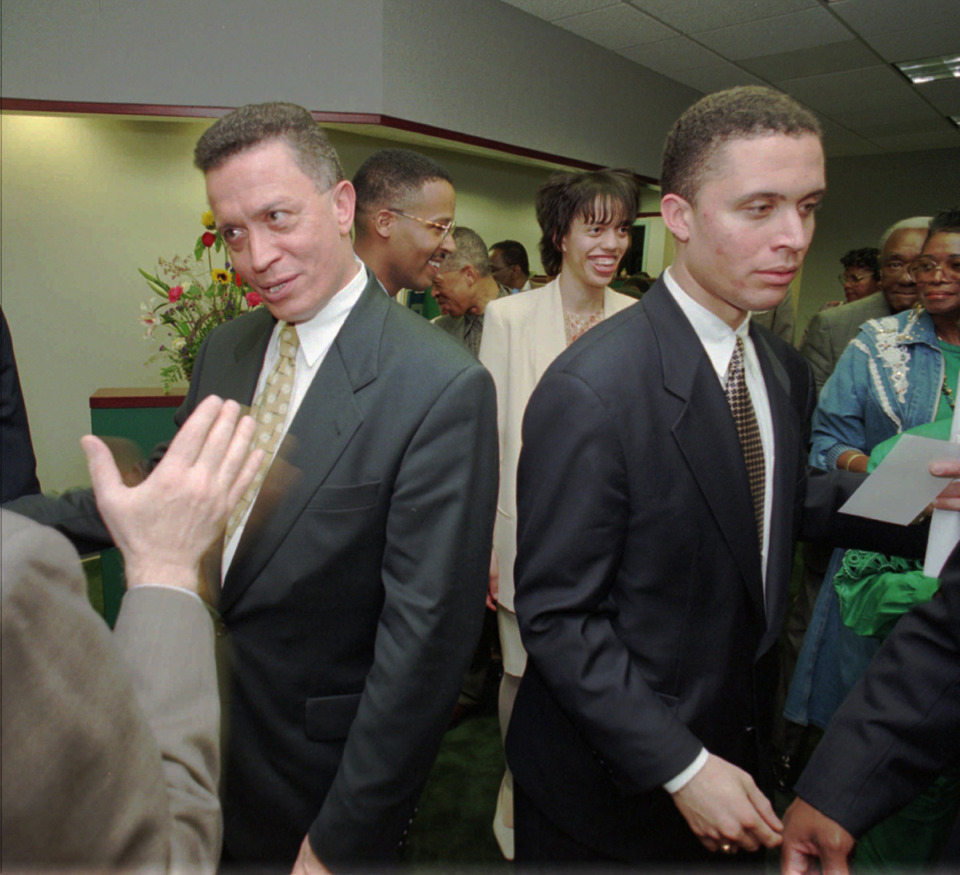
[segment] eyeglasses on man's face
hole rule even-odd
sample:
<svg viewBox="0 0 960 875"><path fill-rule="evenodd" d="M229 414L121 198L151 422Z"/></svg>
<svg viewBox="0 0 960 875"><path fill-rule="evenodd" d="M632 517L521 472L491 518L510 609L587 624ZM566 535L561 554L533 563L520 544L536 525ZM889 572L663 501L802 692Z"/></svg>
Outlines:
<svg viewBox="0 0 960 875"><path fill-rule="evenodd" d="M874 277L872 273L865 272L858 274L848 274L842 273L837 277L841 284L845 284L849 283L858 284Z"/></svg>
<svg viewBox="0 0 960 875"><path fill-rule="evenodd" d="M402 210L394 208L387 208L388 212L419 223L440 235L440 243L452 232L456 225L454 219L447 223L442 223L426 219L407 213Z"/></svg>
<svg viewBox="0 0 960 875"><path fill-rule="evenodd" d="M925 257L920 258L910 263L907 269L912 278L917 282L931 282L939 271L945 281L960 281L960 256L952 256L941 261L937 261L931 258Z"/></svg>

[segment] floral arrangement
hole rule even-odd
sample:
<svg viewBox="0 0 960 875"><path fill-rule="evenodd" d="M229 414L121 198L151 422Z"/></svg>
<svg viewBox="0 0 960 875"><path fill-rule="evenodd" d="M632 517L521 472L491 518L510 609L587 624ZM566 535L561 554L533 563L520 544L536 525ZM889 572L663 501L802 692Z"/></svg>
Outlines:
<svg viewBox="0 0 960 875"><path fill-rule="evenodd" d="M147 360L146 366L159 359L167 361L160 371L165 392L175 383L189 382L196 356L205 337L217 326L260 305L261 297L245 283L226 259L222 268L213 266L213 253L225 252L223 239L216 229L212 212L208 210L200 217L205 230L197 239L193 259L176 255L167 261L160 257L155 275L139 269L154 294L161 299L158 303L141 303L140 323L145 327L144 339L153 339L157 328L165 330L158 351Z"/></svg>

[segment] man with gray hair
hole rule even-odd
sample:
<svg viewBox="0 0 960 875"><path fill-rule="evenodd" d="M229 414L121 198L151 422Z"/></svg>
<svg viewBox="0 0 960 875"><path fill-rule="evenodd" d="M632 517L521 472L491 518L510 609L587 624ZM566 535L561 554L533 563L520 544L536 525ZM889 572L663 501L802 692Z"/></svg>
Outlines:
<svg viewBox="0 0 960 875"><path fill-rule="evenodd" d="M929 216L908 218L897 222L885 231L880 241L880 294L870 295L842 306L819 312L811 319L800 352L812 365L818 393L829 377L846 346L857 334L861 325L870 319L880 318L900 312L913 305L917 298L916 286L906 269L907 265L920 254L930 220Z"/></svg>
<svg viewBox="0 0 960 875"><path fill-rule="evenodd" d="M496 298L509 296L510 290L493 279L490 259L484 241L473 229L458 226L452 235L457 251L446 256L434 280L432 293L443 314L432 322L457 339L476 356L478 356L483 326L483 313L488 303Z"/></svg>

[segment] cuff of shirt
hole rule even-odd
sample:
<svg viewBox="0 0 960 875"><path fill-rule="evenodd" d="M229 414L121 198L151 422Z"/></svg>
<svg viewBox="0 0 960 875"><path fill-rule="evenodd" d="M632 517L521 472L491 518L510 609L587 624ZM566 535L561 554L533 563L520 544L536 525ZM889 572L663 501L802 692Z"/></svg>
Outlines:
<svg viewBox="0 0 960 875"><path fill-rule="evenodd" d="M663 788L670 794L675 793L684 787L703 768L707 761L708 757L708 753L705 748L701 748L700 752L693 762L679 774L669 781L663 784Z"/></svg>
<svg viewBox="0 0 960 875"><path fill-rule="evenodd" d="M144 583L132 588L155 588L178 592L196 599L205 604L200 596L196 593L186 589L168 584L158 583Z"/></svg>

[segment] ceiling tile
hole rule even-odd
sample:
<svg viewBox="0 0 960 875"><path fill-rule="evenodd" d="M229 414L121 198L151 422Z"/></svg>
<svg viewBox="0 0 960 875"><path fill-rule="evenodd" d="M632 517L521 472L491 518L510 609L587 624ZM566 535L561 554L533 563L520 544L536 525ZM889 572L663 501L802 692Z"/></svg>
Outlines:
<svg viewBox="0 0 960 875"><path fill-rule="evenodd" d="M897 135L871 138L873 142L886 151L915 151L927 149L954 148L960 149L960 132L955 127L952 131L947 129L940 133L915 133L907 132ZM956 201L955 185L952 190L945 190L945 199Z"/></svg>
<svg viewBox="0 0 960 875"><path fill-rule="evenodd" d="M619 54L641 65L667 76L682 71L719 64L725 61L710 50L703 47L687 37L678 37L662 41L629 47L619 50Z"/></svg>
<svg viewBox="0 0 960 875"><path fill-rule="evenodd" d="M766 84L755 77L732 64L724 62L720 64L684 71L680 71L671 77L681 83L705 93L711 92L739 85L761 85Z"/></svg>
<svg viewBox="0 0 960 875"><path fill-rule="evenodd" d="M935 56L960 53L960 21L955 21L945 27L935 25L892 32L870 34L865 37L882 57L890 62L922 59ZM960 3L956 4L960 14Z"/></svg>
<svg viewBox="0 0 960 875"><path fill-rule="evenodd" d="M960 79L950 79L926 83L916 86L917 92L945 115L960 115Z"/></svg>
<svg viewBox="0 0 960 875"><path fill-rule="evenodd" d="M824 9L819 7L760 20L748 22L705 32L689 28L687 32L694 34L700 42L732 60L760 57L775 53L805 49L850 38L847 29Z"/></svg>
<svg viewBox="0 0 960 875"><path fill-rule="evenodd" d="M954 0L842 0L830 4L831 11L849 24L851 28L864 34L896 33L907 30L928 27L940 28L952 33L955 41L960 28L960 5Z"/></svg>
<svg viewBox="0 0 960 875"><path fill-rule="evenodd" d="M771 82L873 66L877 66L878 60L876 55L859 41L851 39L808 48L741 60L737 64L747 70Z"/></svg>
<svg viewBox="0 0 960 875"><path fill-rule="evenodd" d="M675 32L636 9L625 4L619 4L616 6L556 20L555 24L604 47L616 50L625 47L663 40L674 36Z"/></svg>
<svg viewBox="0 0 960 875"><path fill-rule="evenodd" d="M789 80L778 81L777 85L811 107L829 113L838 110L846 110L863 102L876 101L882 93L885 100L893 101L892 111L906 103L923 103L906 81L890 68L885 66L876 66L864 69L825 74Z"/></svg>
<svg viewBox="0 0 960 875"><path fill-rule="evenodd" d="M504 2L539 18L549 21L607 7L620 5L620 0L501 0Z"/></svg>
<svg viewBox="0 0 960 875"><path fill-rule="evenodd" d="M817 0L718 0L642 0L626 0L631 4L685 33L705 31L793 12L818 6Z"/></svg>

